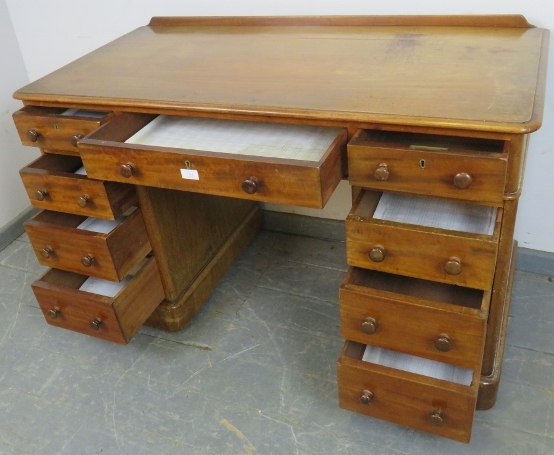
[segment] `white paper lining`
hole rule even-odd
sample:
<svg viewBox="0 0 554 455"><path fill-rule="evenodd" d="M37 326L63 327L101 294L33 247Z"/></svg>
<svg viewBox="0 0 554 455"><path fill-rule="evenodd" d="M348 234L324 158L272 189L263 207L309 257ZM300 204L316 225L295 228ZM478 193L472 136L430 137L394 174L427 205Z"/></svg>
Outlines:
<svg viewBox="0 0 554 455"><path fill-rule="evenodd" d="M497 208L454 201L390 193L383 193L375 211L373 218L404 223L486 235L492 235L494 231Z"/></svg>
<svg viewBox="0 0 554 455"><path fill-rule="evenodd" d="M364 361L385 366L392 368L443 380L468 386L471 385L473 374L472 370L428 359L418 357L369 345L365 349L362 359Z"/></svg>
<svg viewBox="0 0 554 455"><path fill-rule="evenodd" d="M203 151L287 159L313 161L317 162L321 159L341 130L337 128L317 126L274 124L213 119L193 118L160 115L155 119L126 141L126 143Z"/></svg>

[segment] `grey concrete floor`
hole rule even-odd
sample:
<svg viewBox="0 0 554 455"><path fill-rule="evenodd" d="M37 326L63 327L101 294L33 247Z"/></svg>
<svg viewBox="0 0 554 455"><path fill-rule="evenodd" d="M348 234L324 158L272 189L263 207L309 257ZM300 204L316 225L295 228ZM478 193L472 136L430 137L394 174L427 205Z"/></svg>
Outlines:
<svg viewBox="0 0 554 455"><path fill-rule="evenodd" d="M287 454L376 454L383 455L406 454L554 454L554 284L548 276L516 272L503 377L496 406L492 410L476 412L471 443L466 445L342 410L337 406L336 361L344 341L339 337L338 288L346 270L344 244L262 231L235 265L188 328L175 334L144 327L126 347L47 326L29 286L45 268L38 265L25 235L0 252L0 454Z"/></svg>

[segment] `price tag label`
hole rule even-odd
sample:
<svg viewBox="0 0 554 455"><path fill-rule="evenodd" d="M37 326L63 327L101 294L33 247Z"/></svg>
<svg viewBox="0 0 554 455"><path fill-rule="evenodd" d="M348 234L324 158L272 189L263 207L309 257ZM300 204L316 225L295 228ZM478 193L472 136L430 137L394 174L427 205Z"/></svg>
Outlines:
<svg viewBox="0 0 554 455"><path fill-rule="evenodd" d="M183 179L195 180L199 180L199 175L197 170L189 169L180 169L181 173Z"/></svg>

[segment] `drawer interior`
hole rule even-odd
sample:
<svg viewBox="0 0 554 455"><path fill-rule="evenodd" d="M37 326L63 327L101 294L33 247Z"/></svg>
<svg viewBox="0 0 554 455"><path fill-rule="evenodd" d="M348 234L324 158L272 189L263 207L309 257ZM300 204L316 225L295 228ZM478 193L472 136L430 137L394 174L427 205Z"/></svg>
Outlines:
<svg viewBox="0 0 554 455"><path fill-rule="evenodd" d="M81 109L58 107L50 107L26 106L19 112L29 116L46 117L58 117L76 119L97 120L102 119L107 116L110 112L94 110L86 109Z"/></svg>
<svg viewBox="0 0 554 455"><path fill-rule="evenodd" d="M158 148L177 149L240 156L256 159L289 160L307 163L311 162L319 164L324 158L343 129L331 127L244 121L220 119L183 117L163 115L133 114L126 113L115 119L108 125L89 135L85 140L107 140L113 142L119 142L147 149Z"/></svg>
<svg viewBox="0 0 554 455"><path fill-rule="evenodd" d="M377 220L421 226L428 228L489 236L498 235L500 227L502 210L496 207L468 203L444 199L391 193L384 193L365 190L360 193L357 201L350 215L357 221L370 220Z"/></svg>
<svg viewBox="0 0 554 455"><path fill-rule="evenodd" d="M114 220L109 220L72 214L68 213L43 210L33 217L33 221L46 224L71 228L97 233L108 234L118 227L122 223L126 217L130 216L137 208L133 206L122 215Z"/></svg>
<svg viewBox="0 0 554 455"><path fill-rule="evenodd" d="M418 151L433 151L467 153L503 153L507 146L505 141L499 140L428 134L376 130L375 130L361 130L352 139L348 145L353 145L380 148L385 148Z"/></svg>
<svg viewBox="0 0 554 455"><path fill-rule="evenodd" d="M482 311L487 311L490 298L490 293L486 291L421 279L355 267L352 267L345 281L345 288L362 288L362 290L375 289L399 295L412 297Z"/></svg>
<svg viewBox="0 0 554 455"><path fill-rule="evenodd" d="M82 175L87 175L82 173L81 169L83 166L82 160L76 156L72 156L53 154L45 154L25 167L26 170L32 170L63 173L73 173L80 172L75 176Z"/></svg>

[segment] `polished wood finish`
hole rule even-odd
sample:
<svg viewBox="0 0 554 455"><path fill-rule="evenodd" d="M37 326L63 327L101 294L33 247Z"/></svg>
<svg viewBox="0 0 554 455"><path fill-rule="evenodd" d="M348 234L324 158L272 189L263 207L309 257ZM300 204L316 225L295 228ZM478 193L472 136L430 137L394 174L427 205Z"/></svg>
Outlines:
<svg viewBox="0 0 554 455"><path fill-rule="evenodd" d="M339 404L343 408L453 439L463 442L468 442L470 438L479 381L479 372L474 373L472 384L468 386L449 382L407 372L367 362L361 360L365 345L347 341L338 360L338 374ZM372 398L368 401L366 391L371 392ZM436 423L438 415L442 418Z"/></svg>
<svg viewBox="0 0 554 455"><path fill-rule="evenodd" d="M78 155L77 146L78 140L96 129L114 115L107 112L100 118L65 115L61 115L65 108L54 108L27 106L13 114L13 119L22 143L27 145L67 152Z"/></svg>
<svg viewBox="0 0 554 455"><path fill-rule="evenodd" d="M348 144L349 180L352 185L381 190L423 195L445 197L494 205L502 205L508 154L504 153L505 141L383 131L360 130Z"/></svg>
<svg viewBox="0 0 554 455"><path fill-rule="evenodd" d="M123 142L147 123L153 116L137 114L122 114L111 121L109 125L99 129L80 141L79 151L91 178L155 187L232 197L247 198L253 200L318 208L323 207L342 178L341 157L345 150L347 135L344 129L318 162L218 153L217 149L209 152L128 144ZM189 169L198 171L199 179L184 179L181 174L187 161ZM120 171L125 166L125 172Z"/></svg>
<svg viewBox="0 0 554 455"><path fill-rule="evenodd" d="M259 118L285 118L442 128L520 134L536 130L541 124L544 93L541 89L544 78L548 32L528 25L521 17L440 17L416 18L399 20L383 19L338 20L295 20L296 26L268 25L267 19L235 19L233 25L206 18L191 24L154 21L152 26L142 27L17 91L14 96L26 102L57 106L92 106L132 111L164 113L254 115Z"/></svg>
<svg viewBox="0 0 554 455"><path fill-rule="evenodd" d="M380 193L366 192L361 193L346 220L347 260L349 265L457 285L486 290L491 288L493 280L502 218L502 209L498 209L498 213L494 232L492 236L473 234L394 222L372 218Z"/></svg>
<svg viewBox="0 0 554 455"><path fill-rule="evenodd" d="M151 248L141 212L137 209L123 220L124 221L107 234L77 228L87 217L59 212L42 211L26 222L24 226L39 261L42 265L114 281L120 281L150 252Z"/></svg>
<svg viewBox="0 0 554 455"><path fill-rule="evenodd" d="M541 126L544 103L549 32L532 26L521 16L448 16L160 18L14 93L30 109L92 108L114 112L118 117L84 139L76 131L68 140L86 155L85 164L91 176L138 185L140 204L166 297L148 321L152 326L176 331L188 323L260 223L255 203L202 195L206 193L316 207L324 204L340 177L348 173L355 200L367 189L446 198L498 207L496 227L492 237L431 229L374 220L371 214L379 192L354 209L347 221L348 262L369 269L361 273L351 271L340 292L343 336L364 343L383 343L392 348L474 368L473 385L461 386L361 362L362 344L348 342L338 362L340 406L465 442L469 440L474 408L487 409L494 404L499 384L514 262L513 235L529 134ZM342 127L350 141L347 160L342 150L310 170L279 163L223 160L216 152L200 155L193 151L142 149L120 143L159 114ZM180 169L182 159L192 156L189 163L220 172L217 180L185 183L166 170ZM51 187L33 180L27 191L38 207L58 197L55 191L65 180L55 180ZM44 136L37 123L26 126L23 141L40 146ZM108 323L98 315L90 314L88 332L102 333ZM66 310L52 301L43 310L52 321L60 320ZM88 208L89 191L73 196ZM50 258L56 251L45 244L39 253ZM41 146L43 152L59 154L71 151ZM74 211L65 201L53 210ZM279 171L280 179L272 181L272 166ZM96 257L82 257L93 269ZM69 170L51 170L56 179ZM21 174L27 181L34 171Z"/></svg>
<svg viewBox="0 0 554 455"><path fill-rule="evenodd" d="M155 188L138 186L137 190L149 237L161 274L166 297L170 301L178 299L188 288L215 255L224 243L240 224L257 203L249 201L184 192L177 192Z"/></svg>
<svg viewBox="0 0 554 455"><path fill-rule="evenodd" d="M340 288L341 336L345 339L407 353L476 370L481 368L486 327L490 297L490 293L417 279L356 268L351 267ZM376 328L372 333L368 333L363 326L369 318L373 319ZM445 351L436 347L437 339L444 350L445 334L449 340L450 347Z"/></svg>
<svg viewBox="0 0 554 455"><path fill-rule="evenodd" d="M253 238L261 227L262 219L262 211L256 203L246 215L243 220L226 240L222 244L215 254L180 296L173 300L166 299L159 305L146 322L147 325L169 331L178 331L186 327L209 297L213 290Z"/></svg>
<svg viewBox="0 0 554 455"><path fill-rule="evenodd" d="M82 166L81 158L76 157L52 154L45 154L19 171L32 205L38 208L108 219L114 219L121 215L137 202L135 190L132 186L113 182L105 182L88 178L88 176L74 173Z"/></svg>
<svg viewBox="0 0 554 455"><path fill-rule="evenodd" d="M108 297L78 290L88 277L82 275L55 269L50 270L32 284L33 290L46 319L49 324L118 343L125 344L131 339L146 320L163 299L163 289L154 258L150 258L147 262L115 297Z"/></svg>

